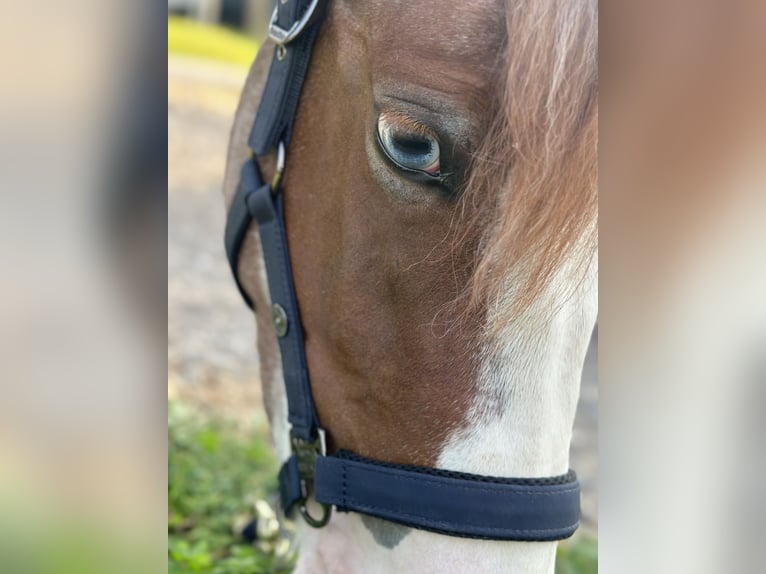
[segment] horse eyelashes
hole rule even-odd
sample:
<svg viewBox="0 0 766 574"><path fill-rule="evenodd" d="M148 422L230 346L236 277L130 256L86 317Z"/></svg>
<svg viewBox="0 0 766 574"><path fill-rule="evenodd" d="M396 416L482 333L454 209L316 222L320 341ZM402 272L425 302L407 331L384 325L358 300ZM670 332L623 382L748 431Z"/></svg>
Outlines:
<svg viewBox="0 0 766 574"><path fill-rule="evenodd" d="M409 119L406 123L411 125L399 125L385 114L381 114L378 119L377 128L378 143L385 154L396 166L406 171L413 171L437 178L440 176L441 167L440 162L440 147L437 138L428 132L427 128L415 124Z"/></svg>

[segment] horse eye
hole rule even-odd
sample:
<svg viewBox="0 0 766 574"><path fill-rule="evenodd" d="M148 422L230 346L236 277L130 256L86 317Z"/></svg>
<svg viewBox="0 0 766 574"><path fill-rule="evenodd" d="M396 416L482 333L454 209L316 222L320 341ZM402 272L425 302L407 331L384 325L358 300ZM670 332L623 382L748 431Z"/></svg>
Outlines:
<svg viewBox="0 0 766 574"><path fill-rule="evenodd" d="M422 130L415 131L399 126L382 114L378 119L377 130L379 145L388 158L397 166L406 171L420 172L437 178L440 174L440 151L439 144L436 138Z"/></svg>

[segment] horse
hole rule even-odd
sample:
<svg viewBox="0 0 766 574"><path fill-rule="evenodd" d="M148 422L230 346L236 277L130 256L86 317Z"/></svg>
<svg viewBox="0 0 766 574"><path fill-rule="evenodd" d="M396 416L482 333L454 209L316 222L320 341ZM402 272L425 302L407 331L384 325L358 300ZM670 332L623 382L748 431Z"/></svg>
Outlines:
<svg viewBox="0 0 766 574"><path fill-rule="evenodd" d="M566 473L583 362L597 315L597 3L593 0L477 0L434 4L375 0L321 2L324 13L301 94L282 180L286 234L316 411L325 428L327 453L343 449L388 463L502 477L544 477ZM556 542L503 541L452 537L352 512L335 512L321 530L297 521L300 546L297 573L470 572L553 573ZM287 399L261 244L256 223L247 229L238 258L241 286L253 303L264 401L278 458L286 462L291 452ZM231 133L224 186L226 205L234 199L242 164L249 159L248 139L274 53L281 48L269 40L262 46L248 74ZM266 182L272 178L279 158L273 152L258 158Z"/></svg>

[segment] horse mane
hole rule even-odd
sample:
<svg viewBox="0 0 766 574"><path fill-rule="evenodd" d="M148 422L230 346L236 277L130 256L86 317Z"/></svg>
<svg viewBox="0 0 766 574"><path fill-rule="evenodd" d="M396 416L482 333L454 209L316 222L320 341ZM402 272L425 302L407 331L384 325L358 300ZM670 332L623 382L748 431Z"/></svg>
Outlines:
<svg viewBox="0 0 766 574"><path fill-rule="evenodd" d="M533 2L508 2L506 8L507 43L504 47L503 73L499 74L497 113L475 155L463 196L462 214L469 220L461 229L483 229L478 248L478 259L467 295L472 308L506 304L509 292L513 295L511 318L521 313L547 289L558 272L565 268L582 277L596 251L597 237L597 183L598 101L597 4L595 0L537 0ZM567 284L575 287L579 282L575 276ZM568 295L558 292L557 300Z"/></svg>

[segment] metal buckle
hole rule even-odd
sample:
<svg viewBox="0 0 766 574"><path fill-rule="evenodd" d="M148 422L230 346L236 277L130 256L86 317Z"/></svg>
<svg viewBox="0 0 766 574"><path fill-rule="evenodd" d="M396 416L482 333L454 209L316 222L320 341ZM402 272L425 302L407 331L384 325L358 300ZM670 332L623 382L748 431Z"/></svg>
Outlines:
<svg viewBox="0 0 766 574"><path fill-rule="evenodd" d="M307 502L313 491L315 466L317 457L326 455L326 437L323 429L318 429L318 438L312 442L308 442L301 438L291 433L291 445L297 459L302 496L299 508L301 514L307 523L314 528L320 528L326 525L329 521L332 509L331 505L320 503L323 510L321 517L316 518L311 515L307 507Z"/></svg>
<svg viewBox="0 0 766 574"><path fill-rule="evenodd" d="M316 9L319 0L312 0L302 17L291 26L289 30L285 30L277 24L278 16L278 10L277 6L273 11L269 25L268 35L280 45L283 46L289 43L297 37L304 29L308 23Z"/></svg>

